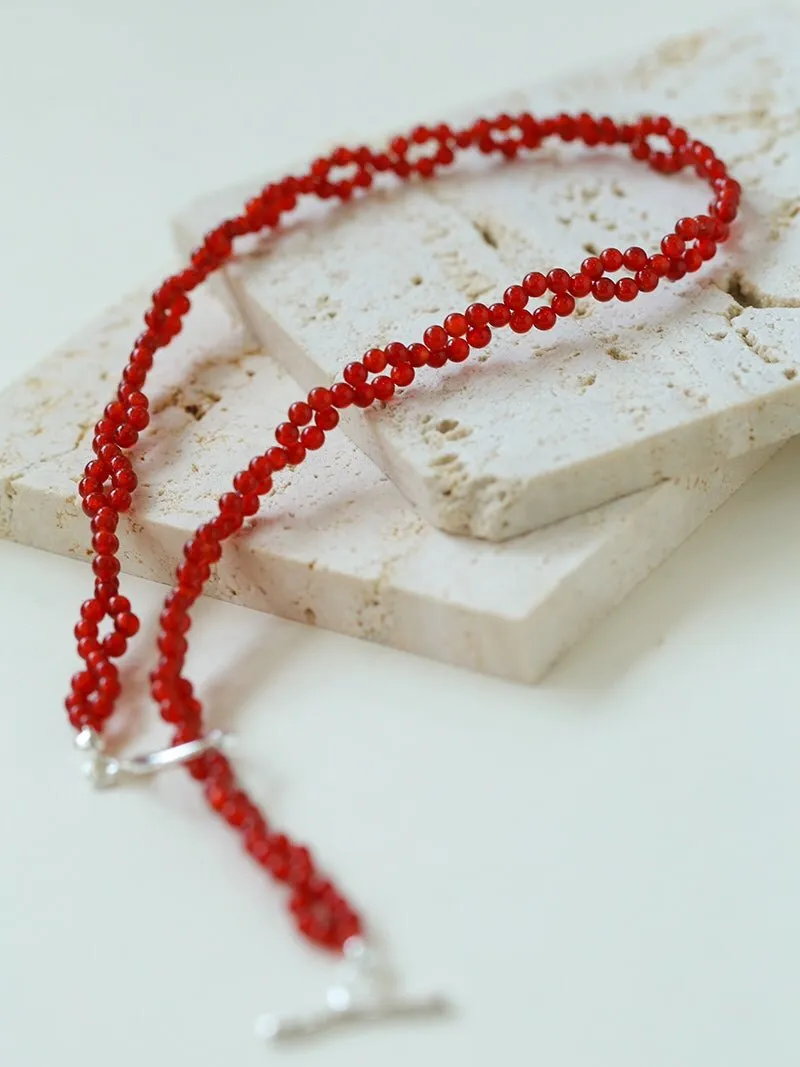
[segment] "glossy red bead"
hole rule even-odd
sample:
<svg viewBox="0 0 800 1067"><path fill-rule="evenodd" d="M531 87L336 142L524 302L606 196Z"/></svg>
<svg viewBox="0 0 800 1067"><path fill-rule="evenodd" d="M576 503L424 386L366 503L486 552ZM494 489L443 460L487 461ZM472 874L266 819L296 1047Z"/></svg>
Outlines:
<svg viewBox="0 0 800 1067"><path fill-rule="evenodd" d="M512 285L504 292L504 304L512 311L517 311L525 308L529 300L529 296L521 285ZM513 329L513 314L510 321Z"/></svg>
<svg viewBox="0 0 800 1067"><path fill-rule="evenodd" d="M490 306L489 311L489 323L494 328L501 328L508 325L510 321L510 309L503 303L495 303Z"/></svg>
<svg viewBox="0 0 800 1067"><path fill-rule="evenodd" d="M528 333L533 326L533 317L531 313L524 309L512 311L509 324L512 331L519 334Z"/></svg>
<svg viewBox="0 0 800 1067"><path fill-rule="evenodd" d="M678 259L683 255L686 246L684 240L676 234L670 234L664 237L661 242L661 252L669 259Z"/></svg>
<svg viewBox="0 0 800 1067"><path fill-rule="evenodd" d="M556 320L556 315L551 307L544 306L540 306L532 313L533 325L537 330L546 331L551 329L555 326Z"/></svg>
<svg viewBox="0 0 800 1067"><path fill-rule="evenodd" d="M333 406L315 413L314 420L316 425L323 431L329 431L335 428L339 424L340 418L338 411Z"/></svg>
<svg viewBox="0 0 800 1067"><path fill-rule="evenodd" d="M368 384L364 384L354 388L354 405L361 408L368 408L375 400L375 394L373 386Z"/></svg>
<svg viewBox="0 0 800 1067"><path fill-rule="evenodd" d="M565 270L561 268L555 268L547 274L547 281L548 287L552 293L556 294L568 292L571 280L570 274Z"/></svg>
<svg viewBox="0 0 800 1067"><path fill-rule="evenodd" d="M316 425L303 428L300 438L300 442L306 450L313 451L320 449L323 445L325 440L325 435L323 430Z"/></svg>
<svg viewBox="0 0 800 1067"><path fill-rule="evenodd" d="M602 277L605 271L603 261L597 256L591 256L583 260L581 267L581 273L585 275L592 280L596 280Z"/></svg>
<svg viewBox="0 0 800 1067"><path fill-rule="evenodd" d="M412 367L418 368L424 366L428 363L430 354L429 350L422 343L413 343L408 346L409 362Z"/></svg>
<svg viewBox="0 0 800 1067"><path fill-rule="evenodd" d="M351 385L342 382L333 384L331 390L333 405L339 409L344 409L352 405L355 400L355 392Z"/></svg>
<svg viewBox="0 0 800 1067"><path fill-rule="evenodd" d="M539 272L535 271L527 274L523 280L523 287L526 293L531 297L538 298L544 295L548 287L548 281L546 276Z"/></svg>
<svg viewBox="0 0 800 1067"><path fill-rule="evenodd" d="M622 253L618 248L611 247L602 251L600 255L601 264L606 272L613 273L621 269L624 262L624 258Z"/></svg>
<svg viewBox="0 0 800 1067"><path fill-rule="evenodd" d="M298 442L300 432L297 426L289 422L279 424L275 431L275 440L282 446L287 447Z"/></svg>
<svg viewBox="0 0 800 1067"><path fill-rule="evenodd" d="M636 246L628 248L623 255L623 264L626 269L634 272L643 268L647 263L649 258L647 253L643 248Z"/></svg>
<svg viewBox="0 0 800 1067"><path fill-rule="evenodd" d="M444 325L445 330L451 338L455 338L463 336L466 332L468 324L465 315L457 313L452 313L445 318Z"/></svg>
<svg viewBox="0 0 800 1067"><path fill-rule="evenodd" d="M330 390L324 387L316 387L309 392L307 400L310 407L316 412L324 410L331 407L333 403L333 398Z"/></svg>
<svg viewBox="0 0 800 1067"><path fill-rule="evenodd" d="M592 294L595 300L599 302L607 302L613 299L615 295L615 284L612 279L605 277L601 277L593 282L592 290Z"/></svg>
<svg viewBox="0 0 800 1067"><path fill-rule="evenodd" d="M423 336L423 340L426 347L432 352L438 352L444 350L447 344L448 339L448 335L443 327L435 325L426 329Z"/></svg>
<svg viewBox="0 0 800 1067"><path fill-rule="evenodd" d="M407 363L409 359L409 352L407 347L400 342L391 342L386 345L385 351L388 366L395 367L403 363Z"/></svg>
<svg viewBox="0 0 800 1067"><path fill-rule="evenodd" d="M659 282L659 278L658 274L647 266L636 272L635 279L638 289L642 292L653 292L657 287Z"/></svg>
<svg viewBox="0 0 800 1067"><path fill-rule="evenodd" d="M551 306L556 315L560 317L566 317L572 314L575 309L575 298L567 292L558 294L554 296L551 302Z"/></svg>
<svg viewBox="0 0 800 1067"><path fill-rule="evenodd" d="M570 281L569 290L570 295L576 298L581 298L586 297L591 293L592 281L586 274L582 273L573 274Z"/></svg>
<svg viewBox="0 0 800 1067"><path fill-rule="evenodd" d="M492 335L491 330L488 326L482 326L478 327L472 327L467 331L466 340L470 347L476 349L481 349L485 347L490 343Z"/></svg>
<svg viewBox="0 0 800 1067"><path fill-rule="evenodd" d="M448 342L447 349L447 357L450 362L459 363L464 361L468 358L470 351L469 345L465 339L461 337L454 337Z"/></svg>
<svg viewBox="0 0 800 1067"><path fill-rule="evenodd" d="M640 291L634 279L625 277L618 280L615 284L615 295L617 299L623 302L629 302L635 299Z"/></svg>
<svg viewBox="0 0 800 1067"><path fill-rule="evenodd" d="M346 365L343 373L343 377L346 383L355 388L366 382L368 375L366 367L360 362L353 362Z"/></svg>
<svg viewBox="0 0 800 1067"><path fill-rule="evenodd" d="M482 327L489 324L490 316L488 307L482 303L473 303L466 308L465 317L470 327Z"/></svg>
<svg viewBox="0 0 800 1067"><path fill-rule="evenodd" d="M306 425L312 420L313 412L310 406L304 402L295 402L290 407L288 412L289 420L294 426L301 427Z"/></svg>

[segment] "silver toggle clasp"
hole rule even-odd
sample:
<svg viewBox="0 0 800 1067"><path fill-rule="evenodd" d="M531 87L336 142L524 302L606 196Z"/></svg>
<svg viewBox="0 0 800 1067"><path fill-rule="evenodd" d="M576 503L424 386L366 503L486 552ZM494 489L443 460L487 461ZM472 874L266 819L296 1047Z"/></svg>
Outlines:
<svg viewBox="0 0 800 1067"><path fill-rule="evenodd" d="M76 747L88 755L82 768L85 775L96 788L107 788L128 777L138 777L156 774L163 769L185 763L212 749L223 749L228 737L223 731L215 729L198 739L145 754L127 758L117 757L107 754L102 737L92 728L86 727L80 731L75 740Z"/></svg>
<svg viewBox="0 0 800 1067"><path fill-rule="evenodd" d="M255 1028L257 1037L276 1043L284 1043L316 1036L346 1024L371 1023L401 1019L428 1019L442 1017L450 1012L452 1004L444 997L437 994L418 997L400 997L394 994L388 976L379 965L375 954L361 937L352 937L344 945L344 973L340 982L330 986L326 993L327 1008L302 1016L263 1015L256 1020Z"/></svg>

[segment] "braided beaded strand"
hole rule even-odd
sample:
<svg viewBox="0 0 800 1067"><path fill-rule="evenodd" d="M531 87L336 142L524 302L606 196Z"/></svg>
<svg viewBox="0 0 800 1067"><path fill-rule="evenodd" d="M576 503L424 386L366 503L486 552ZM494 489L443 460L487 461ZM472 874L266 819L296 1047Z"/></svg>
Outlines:
<svg viewBox="0 0 800 1067"><path fill-rule="evenodd" d="M737 215L742 190L712 149L666 117L646 117L629 124L583 114L540 119L526 113L479 120L460 130L445 124L416 127L408 137L394 137L386 151L341 147L312 163L306 174L269 184L236 215L209 232L186 268L168 278L154 293L116 394L95 426L93 454L78 485L83 509L91 521L95 593L82 605L74 633L83 667L72 679L66 707L72 727L100 737L122 691L117 664L141 626L128 598L120 594L117 527L120 515L130 510L137 480L129 453L151 420L144 388L155 357L179 332L191 305L189 294L231 258L235 239L267 229L275 230L303 197L345 201L369 189L381 174L426 180L454 162L457 152L470 149L511 160L551 138L593 146L627 145L632 158L667 176L691 168L712 187L713 197L707 213L681 218L652 255L640 247L607 249L583 260L577 273L557 267L545 274L535 270L505 290L502 300L489 305L477 302L426 328L421 341L377 346L344 368L341 379L292 404L274 434L275 443L235 475L231 490L220 497L216 516L199 527L187 543L159 619L158 662L150 677L150 690L163 720L173 726L172 744L182 745L203 736L202 707L189 680L183 676L191 611L227 541L256 513L280 471L301 465L339 424L341 410L386 402L414 381L420 369L461 362L490 343L494 331L508 327L517 334L550 330L583 299L628 301L697 270L715 255ZM246 851L289 891L289 909L301 934L315 944L340 953L347 941L362 934L362 919L336 888L320 874L309 850L276 831L237 783L231 764L219 750L192 759L187 769L203 786L208 805L241 835ZM108 618L112 629L101 637L100 627ZM663 140L663 149L652 146L654 137Z"/></svg>

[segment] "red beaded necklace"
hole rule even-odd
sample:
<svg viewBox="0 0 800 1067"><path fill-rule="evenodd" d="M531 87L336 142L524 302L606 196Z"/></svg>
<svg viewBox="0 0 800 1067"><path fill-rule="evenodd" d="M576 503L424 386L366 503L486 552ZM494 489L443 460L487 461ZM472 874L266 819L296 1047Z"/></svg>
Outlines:
<svg viewBox="0 0 800 1067"><path fill-rule="evenodd" d="M657 288L663 279L676 281L714 257L737 214L742 189L711 149L663 116L626 124L585 114L539 119L525 113L478 120L463 128L421 126L391 142L386 151L340 148L313 163L305 174L269 184L240 213L209 232L185 269L167 279L155 292L114 398L96 424L92 458L78 487L92 530L94 595L83 603L74 633L84 668L74 675L65 705L80 748L88 753L87 771L96 785L108 785L128 774L145 773L181 762L202 785L209 806L240 834L247 853L288 889L288 910L306 940L367 965L362 919L335 886L319 873L309 850L274 829L238 784L218 731L203 733L202 706L183 672L192 610L224 545L256 512L280 471L300 465L339 424L339 410L389 402L397 390L411 385L420 369L465 361L473 350L488 346L494 330L509 327L516 333L550 329L582 299L630 301ZM151 420L144 387L156 353L177 335L190 308L190 293L231 258L234 239L278 226L304 196L346 201L369 188L380 174L427 179L454 162L457 150L473 149L511 159L553 137L587 146L626 144L633 158L666 175L692 168L714 191L708 213L680 219L654 255L639 247L607 249L584 260L576 273L557 267L547 273L531 272L493 304L474 303L426 329L421 343L392 342L345 366L340 382L312 389L306 398L293 404L274 434L276 443L234 476L232 490L220 498L216 516L199 527L186 546L160 616L159 660L150 677L151 693L163 720L173 726L172 745L163 751L126 760L107 755L101 735L122 689L116 664L140 626L127 597L120 595L117 527L120 515L130 509L137 482L129 453ZM270 1020L266 1029L273 1038L312 1032L334 1021L443 1010L441 998L401 1001L383 995L359 1001L347 984L330 989L328 1013L299 1021ZM529 302L549 295L548 299L529 311ZM102 636L99 629L107 618L111 628ZM615 281L609 276L625 269L629 273ZM653 138L663 138L662 150L652 146Z"/></svg>

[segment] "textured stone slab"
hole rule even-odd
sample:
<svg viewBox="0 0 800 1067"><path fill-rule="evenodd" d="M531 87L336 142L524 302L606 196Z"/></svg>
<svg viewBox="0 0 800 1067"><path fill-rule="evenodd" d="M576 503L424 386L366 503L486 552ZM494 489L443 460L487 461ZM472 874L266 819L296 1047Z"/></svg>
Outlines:
<svg viewBox="0 0 800 1067"><path fill-rule="evenodd" d="M551 334L520 337L502 334L471 364L420 377L402 406L347 417L345 430L429 522L445 530L499 541L657 483L783 440L800 429L800 115L795 88L800 77L800 23L796 16L767 14L664 46L620 73L619 65L484 103L486 112L591 108L621 116L665 110L715 146L747 188L742 233L708 270L626 306L586 304ZM475 160L459 173L409 190L379 192L346 208L318 205L279 239L251 247L226 273L231 293L255 333L305 387L324 382L371 344L418 339L425 326L474 299L497 299L510 281L558 263L575 268L587 253L606 245L654 247L679 215L705 210L709 191L693 177L665 179L613 152L567 149L542 152L511 166ZM208 227L235 210L260 184L214 194L190 206L174 223L178 242L186 252Z"/></svg>
<svg viewBox="0 0 800 1067"><path fill-rule="evenodd" d="M385 476L343 434L337 435L292 478L282 478L259 516L225 554L210 586L211 595L510 679L531 682L611 608L767 459L767 452L752 453L727 466L673 481L504 544L454 537L426 524ZM186 328L151 376L154 420L136 451L140 483L133 514L121 523L121 552L125 571L162 581L169 581L185 540L212 512L217 496L228 488L234 472L269 443L271 429L299 390L284 369L253 344L212 295L200 292ZM76 484L88 453L91 428L114 387L145 306L144 293L113 309L0 396L0 535L80 559L87 558L88 526L76 499Z"/></svg>

